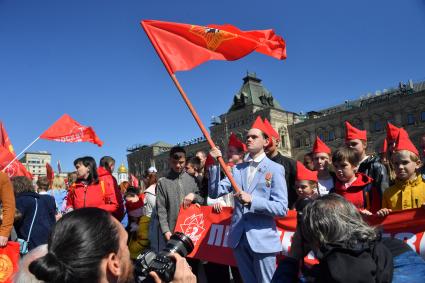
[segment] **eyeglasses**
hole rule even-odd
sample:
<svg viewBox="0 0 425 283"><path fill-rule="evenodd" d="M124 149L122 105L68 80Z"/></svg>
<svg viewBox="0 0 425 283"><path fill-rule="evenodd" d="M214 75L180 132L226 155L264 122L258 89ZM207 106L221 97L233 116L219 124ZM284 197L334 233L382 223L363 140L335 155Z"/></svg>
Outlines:
<svg viewBox="0 0 425 283"><path fill-rule="evenodd" d="M246 138L247 141L250 137L252 139L256 139L259 137L256 135L247 135Z"/></svg>

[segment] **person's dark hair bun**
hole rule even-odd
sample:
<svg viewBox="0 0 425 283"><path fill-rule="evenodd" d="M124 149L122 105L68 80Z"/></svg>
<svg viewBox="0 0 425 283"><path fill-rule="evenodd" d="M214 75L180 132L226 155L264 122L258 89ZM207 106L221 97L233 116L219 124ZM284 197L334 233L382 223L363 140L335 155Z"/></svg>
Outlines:
<svg viewBox="0 0 425 283"><path fill-rule="evenodd" d="M40 258L33 261L29 266L29 271L34 274L37 279L47 282L64 282L65 278L68 273L65 266L59 261L55 255L49 252L44 256Z"/></svg>

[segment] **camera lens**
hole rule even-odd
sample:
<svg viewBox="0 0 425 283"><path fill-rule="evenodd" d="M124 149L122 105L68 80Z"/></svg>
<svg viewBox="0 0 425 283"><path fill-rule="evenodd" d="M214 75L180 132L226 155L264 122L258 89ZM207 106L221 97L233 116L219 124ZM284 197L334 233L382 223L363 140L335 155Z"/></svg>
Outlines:
<svg viewBox="0 0 425 283"><path fill-rule="evenodd" d="M164 251L168 251L170 253L174 253L174 252L179 254L183 257L185 257L193 251L194 247L194 245L190 237L180 232L175 232L167 243L165 249L164 247Z"/></svg>

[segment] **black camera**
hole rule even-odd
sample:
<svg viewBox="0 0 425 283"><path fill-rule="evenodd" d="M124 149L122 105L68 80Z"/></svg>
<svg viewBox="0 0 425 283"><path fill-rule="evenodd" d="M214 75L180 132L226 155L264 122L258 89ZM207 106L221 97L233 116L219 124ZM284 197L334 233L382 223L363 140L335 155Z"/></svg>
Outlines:
<svg viewBox="0 0 425 283"><path fill-rule="evenodd" d="M157 254L153 251L148 249L142 252L136 259L135 263L135 267L136 277L147 277L150 271L156 272L161 279L166 282L170 282L173 280L176 266L174 260L168 256L173 253L177 253L183 257L185 257L192 252L194 245L192 241L189 237L184 234L180 232L175 232L167 243L164 249Z"/></svg>

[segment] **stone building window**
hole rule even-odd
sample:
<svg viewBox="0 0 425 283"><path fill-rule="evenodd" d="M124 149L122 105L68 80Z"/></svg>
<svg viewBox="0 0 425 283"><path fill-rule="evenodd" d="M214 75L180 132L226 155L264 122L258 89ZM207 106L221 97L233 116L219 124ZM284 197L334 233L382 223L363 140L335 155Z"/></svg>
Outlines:
<svg viewBox="0 0 425 283"><path fill-rule="evenodd" d="M421 121L425 121L425 111L422 111L421 114Z"/></svg>
<svg viewBox="0 0 425 283"><path fill-rule="evenodd" d="M329 131L329 133L328 138L329 136L328 140L331 141L335 140L335 135L334 131Z"/></svg>
<svg viewBox="0 0 425 283"><path fill-rule="evenodd" d="M380 121L375 121L374 124L374 131L378 132L383 130L383 123Z"/></svg>
<svg viewBox="0 0 425 283"><path fill-rule="evenodd" d="M304 140L304 145L306 146L310 146L310 141L309 137L305 137Z"/></svg>
<svg viewBox="0 0 425 283"><path fill-rule="evenodd" d="M410 113L407 115L407 124L409 125L413 125L415 123L415 119L414 114Z"/></svg>
<svg viewBox="0 0 425 283"><path fill-rule="evenodd" d="M296 138L295 141L295 147L297 148L301 147L301 139L300 138Z"/></svg>
<svg viewBox="0 0 425 283"><path fill-rule="evenodd" d="M286 143L285 136L283 135L281 135L281 145L282 147L286 147L285 141Z"/></svg>

